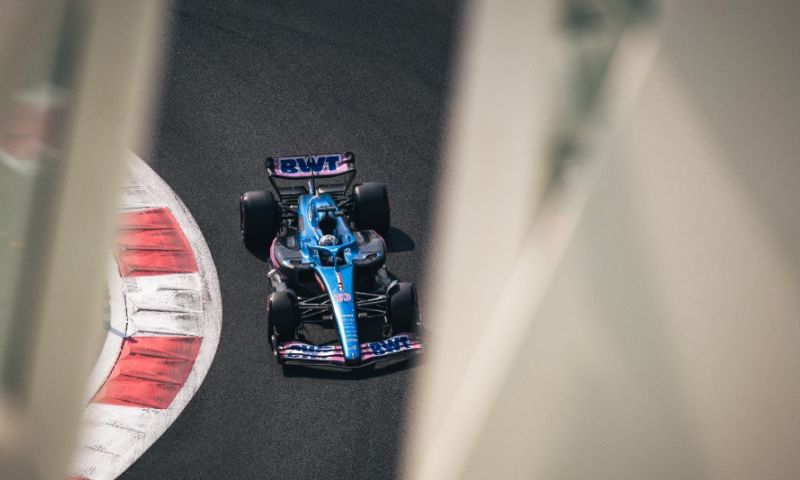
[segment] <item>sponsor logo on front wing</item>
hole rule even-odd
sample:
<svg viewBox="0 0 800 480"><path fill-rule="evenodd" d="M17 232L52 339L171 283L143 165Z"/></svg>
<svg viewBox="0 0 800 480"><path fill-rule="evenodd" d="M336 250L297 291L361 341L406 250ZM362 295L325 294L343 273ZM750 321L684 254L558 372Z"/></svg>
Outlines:
<svg viewBox="0 0 800 480"><path fill-rule="evenodd" d="M340 347L329 345L320 346L308 344L294 344L284 348L281 353L285 358L290 359L323 360L338 362L344 361ZM399 335L389 339L361 344L362 352L364 347L368 348L369 354L367 358L372 357L381 357L404 351L413 350L421 347L407 335ZM357 348L357 343L351 346L351 348Z"/></svg>
<svg viewBox="0 0 800 480"><path fill-rule="evenodd" d="M287 347L285 349L282 353L289 359L317 359L329 357L337 354L335 346L327 345L322 346L307 344L295 344Z"/></svg>
<svg viewBox="0 0 800 480"><path fill-rule="evenodd" d="M410 343L409 337L404 335L400 335L385 340L367 343L371 353L375 356L382 356L406 350L412 350L413 348Z"/></svg>

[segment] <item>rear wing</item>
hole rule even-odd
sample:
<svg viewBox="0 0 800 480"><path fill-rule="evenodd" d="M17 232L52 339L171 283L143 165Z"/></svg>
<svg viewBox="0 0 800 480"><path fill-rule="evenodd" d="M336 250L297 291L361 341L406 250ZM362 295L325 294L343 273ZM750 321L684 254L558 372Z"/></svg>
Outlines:
<svg viewBox="0 0 800 480"><path fill-rule="evenodd" d="M265 167L270 177L289 179L304 179L328 177L332 177L347 174L355 171L354 153L350 152L345 153L323 154L289 156L283 157L268 157L265 161Z"/></svg>
<svg viewBox="0 0 800 480"><path fill-rule="evenodd" d="M343 153L302 155L266 158L265 165L270 183L277 194L280 202L292 208L297 206L299 196L310 191L317 192L317 180L346 176L345 180L320 186L326 188L325 192L331 195L340 207L346 210L350 207L348 193L356 174L354 155L351 151ZM309 180L308 187L280 187L276 182L277 178L288 181L295 180Z"/></svg>

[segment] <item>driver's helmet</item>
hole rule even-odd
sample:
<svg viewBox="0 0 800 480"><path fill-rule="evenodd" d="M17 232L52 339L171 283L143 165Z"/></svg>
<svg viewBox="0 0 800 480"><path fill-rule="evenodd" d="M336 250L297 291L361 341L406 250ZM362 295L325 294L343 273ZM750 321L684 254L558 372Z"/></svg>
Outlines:
<svg viewBox="0 0 800 480"><path fill-rule="evenodd" d="M322 246L333 246L337 244L338 242L337 238L333 235L329 234L326 234L321 237L319 241L319 245Z"/></svg>

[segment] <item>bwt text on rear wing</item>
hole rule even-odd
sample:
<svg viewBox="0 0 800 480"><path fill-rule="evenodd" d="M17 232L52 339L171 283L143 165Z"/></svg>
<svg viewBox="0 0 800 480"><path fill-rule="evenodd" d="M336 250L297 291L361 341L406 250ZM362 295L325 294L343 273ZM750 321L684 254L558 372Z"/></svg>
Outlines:
<svg viewBox="0 0 800 480"><path fill-rule="evenodd" d="M269 175L280 178L293 179L300 179L316 177L331 177L345 174L355 171L354 153L350 152L345 153L302 155L278 157L268 157L265 161L265 166Z"/></svg>

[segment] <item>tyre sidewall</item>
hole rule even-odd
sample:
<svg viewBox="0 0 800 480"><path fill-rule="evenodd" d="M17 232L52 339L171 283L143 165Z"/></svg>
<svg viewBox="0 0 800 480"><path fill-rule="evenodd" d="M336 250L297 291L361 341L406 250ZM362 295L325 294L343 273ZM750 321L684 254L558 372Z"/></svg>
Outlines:
<svg viewBox="0 0 800 480"><path fill-rule="evenodd" d="M298 323L296 307L292 298L287 292L274 292L269 295L267 303L267 318L268 330L269 336L276 332L281 342L294 339L294 332Z"/></svg>
<svg viewBox="0 0 800 480"><path fill-rule="evenodd" d="M271 191L253 191L242 194L240 198L240 229L243 241L248 250L260 257L264 257L268 251L269 247L279 228L279 213L278 204Z"/></svg>
<svg viewBox="0 0 800 480"><path fill-rule="evenodd" d="M383 183L373 182L361 183L354 188L355 220L357 230L374 230L384 236L388 231L390 226L390 211L388 195L386 187Z"/></svg>
<svg viewBox="0 0 800 480"><path fill-rule="evenodd" d="M415 286L408 282L400 282L393 287L389 293L389 319L395 334L403 332L415 332L418 319L418 310Z"/></svg>

